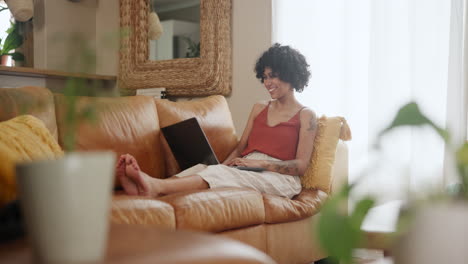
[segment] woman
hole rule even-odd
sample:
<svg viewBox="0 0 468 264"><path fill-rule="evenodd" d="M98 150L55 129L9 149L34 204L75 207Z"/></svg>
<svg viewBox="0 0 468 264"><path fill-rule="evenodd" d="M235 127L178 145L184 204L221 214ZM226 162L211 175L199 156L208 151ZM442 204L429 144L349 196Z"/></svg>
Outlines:
<svg viewBox="0 0 468 264"><path fill-rule="evenodd" d="M296 50L288 46L273 44L257 61L255 67L256 76L263 84L271 96L271 100L256 103L253 107L243 134L237 146L224 162L219 165L204 166L197 170L188 170L167 179L159 179L153 178L141 171L136 160L130 154L122 155L117 164L117 176L120 180L126 193L132 195L141 195L155 197L182 191L223 187L243 187L252 188L264 193L274 194L291 198L301 191L300 175L303 175L309 163L317 127L316 116L314 112L300 104L295 98L294 91L301 92L308 83L310 75L305 57ZM238 170L232 166L244 166L265 168L264 172L257 172Z"/></svg>

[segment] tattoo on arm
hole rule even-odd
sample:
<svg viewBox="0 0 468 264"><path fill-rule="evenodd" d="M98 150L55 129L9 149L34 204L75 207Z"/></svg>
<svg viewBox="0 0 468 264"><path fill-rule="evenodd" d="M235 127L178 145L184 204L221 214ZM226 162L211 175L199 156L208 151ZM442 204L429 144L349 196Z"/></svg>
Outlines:
<svg viewBox="0 0 468 264"><path fill-rule="evenodd" d="M309 131L315 131L317 128L317 121L315 115L310 119L309 124L308 132Z"/></svg>
<svg viewBox="0 0 468 264"><path fill-rule="evenodd" d="M299 174L299 170L297 162L293 160L289 161L268 161L267 169L271 171L277 172L283 174L291 175L296 176Z"/></svg>

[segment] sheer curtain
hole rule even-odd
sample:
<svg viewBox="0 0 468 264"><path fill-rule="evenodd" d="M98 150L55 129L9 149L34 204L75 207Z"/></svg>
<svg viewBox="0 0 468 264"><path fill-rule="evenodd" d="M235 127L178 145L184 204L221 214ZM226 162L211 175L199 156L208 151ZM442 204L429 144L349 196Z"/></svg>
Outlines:
<svg viewBox="0 0 468 264"><path fill-rule="evenodd" d="M362 176L364 170L372 164L377 166L360 181L358 192L362 194L376 194L383 201L407 198L409 192L442 188L444 181L444 143L429 129L400 129L387 135L382 143L383 151L377 152L372 149L377 134L389 123L399 107L413 99L419 104L423 112L442 126L457 122L456 132L466 137L466 92L463 79L463 0L277 0L273 0L273 41L289 45L301 51L307 58L312 70L312 79L304 92L297 95L300 101L320 114L345 116L353 131L353 140L348 144L350 151L350 182Z"/></svg>

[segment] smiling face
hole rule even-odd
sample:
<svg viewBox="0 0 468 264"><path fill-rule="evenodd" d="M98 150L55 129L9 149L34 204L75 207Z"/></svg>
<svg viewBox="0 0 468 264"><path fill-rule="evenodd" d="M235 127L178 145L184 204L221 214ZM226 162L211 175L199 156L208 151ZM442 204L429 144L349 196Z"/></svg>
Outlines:
<svg viewBox="0 0 468 264"><path fill-rule="evenodd" d="M272 71L270 67L266 67L264 71L263 78L262 80L265 87L268 91L269 92L272 99L278 99L288 94L293 93L293 89L290 83L285 82L280 79L277 75L277 74Z"/></svg>

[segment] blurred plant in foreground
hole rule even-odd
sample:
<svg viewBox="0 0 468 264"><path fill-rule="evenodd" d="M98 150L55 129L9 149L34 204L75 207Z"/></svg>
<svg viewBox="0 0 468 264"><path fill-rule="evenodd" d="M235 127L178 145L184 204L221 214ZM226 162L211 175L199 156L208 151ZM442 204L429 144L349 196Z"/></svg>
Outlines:
<svg viewBox="0 0 468 264"><path fill-rule="evenodd" d="M345 264L349 264L353 263L352 253L354 249L359 247L364 240L364 233L360 228L366 216L375 203L376 199L369 196L365 197L357 202L353 210L349 213L342 208L347 208L348 198L358 182L345 186L338 192L332 195L322 207L317 228L318 239L322 247L333 260L340 261ZM397 128L404 127L430 126L443 139L449 152L454 154L460 184L452 185L445 193L439 194L430 194L431 198L435 198L439 200L468 200L468 141L460 146L455 146L451 141L451 137L448 131L437 125L430 119L421 112L418 106L415 102L410 102L400 108L390 125L381 132L377 139L376 148L380 148L380 143L383 136ZM400 232L405 232L405 229L411 220L411 207L407 207L405 214L400 214L396 235Z"/></svg>

